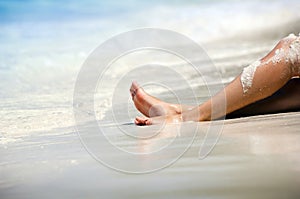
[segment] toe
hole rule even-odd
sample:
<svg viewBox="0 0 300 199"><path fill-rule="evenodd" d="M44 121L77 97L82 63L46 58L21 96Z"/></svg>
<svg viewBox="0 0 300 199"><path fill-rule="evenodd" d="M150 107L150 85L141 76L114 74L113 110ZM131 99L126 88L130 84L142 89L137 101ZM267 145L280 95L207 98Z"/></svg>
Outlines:
<svg viewBox="0 0 300 199"><path fill-rule="evenodd" d="M151 118L147 118L145 122L145 125L152 125L152 121Z"/></svg>
<svg viewBox="0 0 300 199"><path fill-rule="evenodd" d="M151 125L152 123L150 118L146 118L136 117L135 122L136 125Z"/></svg>
<svg viewBox="0 0 300 199"><path fill-rule="evenodd" d="M139 86L137 82L135 81L133 81L132 84L132 88L137 89Z"/></svg>
<svg viewBox="0 0 300 199"><path fill-rule="evenodd" d="M135 124L138 125L145 125L145 121L146 119L145 118L137 117L135 119Z"/></svg>
<svg viewBox="0 0 300 199"><path fill-rule="evenodd" d="M138 86L137 82L133 81L131 87L130 88L130 92L133 100L136 95L138 88L139 90L139 84Z"/></svg>
<svg viewBox="0 0 300 199"><path fill-rule="evenodd" d="M132 92L137 90L139 86L138 86L137 82L133 81L130 88L130 92Z"/></svg>

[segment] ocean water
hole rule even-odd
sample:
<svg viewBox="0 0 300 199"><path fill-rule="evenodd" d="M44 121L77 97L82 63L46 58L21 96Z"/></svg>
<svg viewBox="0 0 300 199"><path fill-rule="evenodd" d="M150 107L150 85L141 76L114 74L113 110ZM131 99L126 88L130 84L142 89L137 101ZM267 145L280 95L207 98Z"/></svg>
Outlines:
<svg viewBox="0 0 300 199"><path fill-rule="evenodd" d="M241 152L234 151L234 146L225 138L212 158L205 162L203 168L197 167L198 162L189 156L185 157L180 164L162 173L162 187L155 186L159 173L152 176L134 178L112 171L95 161L80 143L76 132L73 108L73 97L77 76L87 58L99 45L118 34L140 28L159 28L172 30L190 38L200 45L220 72L221 79L213 84L227 83L242 71L242 68L264 55L276 44L278 40L292 32L298 34L300 30L299 0L263 0L243 1L239 0L167 1L141 1L137 0L115 1L101 1L91 0L79 2L67 1L11 0L13 1L0 1L0 147L1 192L4 198L27 198L29 192L35 192L34 197L40 197L42 193L46 193L45 198L52 198L52 190L62 187L57 193L62 196L93 197L97 194L116 198L120 195L113 190L114 184L126 197L137 198L146 198L170 196L173 194L168 189L178 192L177 198L190 193L195 197L199 195L199 189L206 196L212 198L233 197L240 198L244 191L250 199L250 190L257 191L257 196L271 197L277 194L280 187L291 192L289 196L297 195L295 184L299 182L294 176L299 176L299 162L295 155L299 148L294 141L290 148L285 148L288 158L271 151L283 136L279 131L286 129L289 133L283 143L288 145L290 140L300 140L297 131L299 115L294 116L280 116L279 121L285 124L276 130L277 141L262 149L262 143L267 142L269 133L250 137L255 128L251 126L252 122L266 132L270 132L270 124L265 127L256 120L248 122L246 137L236 138L249 147L239 147ZM111 101L112 95L116 94L114 86L124 74L129 74L131 69L125 66L139 60L151 62L151 58L161 60L154 64L165 64L178 71L189 80L190 86L196 90L196 98L200 103L210 97L205 84L185 64L173 57L160 52L142 52L122 58L110 72L104 75L105 84L95 92L95 111L98 122L117 144L130 150L135 150L136 143L119 136L122 129L118 129L113 119L112 112L118 113L118 121L127 132L152 132L151 128L147 130L138 128L132 125L133 118L138 114L130 101L129 92L126 100ZM119 87L123 98L129 88L131 79L141 81L150 80L155 81L164 80L169 87L145 85L147 91L167 101L176 102L176 95L180 95L184 103L195 104L187 93L188 87L166 71L155 72L155 68L129 75L128 83ZM214 80L215 75L201 58L195 57L204 76ZM235 137L234 130L244 120L226 126L230 137ZM279 155L283 167L276 167L267 172L266 168L276 161ZM224 189L237 186L239 190L232 195ZM134 190L135 185L142 189L134 193L124 187L126 183ZM229 184L218 182L218 175L223 177ZM89 121L82 121L83 127L89 129ZM258 181L260 175L273 180ZM182 150L184 144L178 144L173 148ZM256 164L264 162L255 174ZM194 186L180 185L180 180ZM197 177L205 179L208 183L200 182ZM108 153L113 157L118 157L118 153ZM199 182L201 187L197 186L190 182ZM219 168L219 164L232 164ZM272 190L274 194L264 191L268 189ZM78 182L81 177L85 185ZM127 167L133 166L128 163L123 164ZM226 177L226 171L233 175ZM271 176L278 172L278 178ZM256 188L256 181L262 188ZM192 172L199 172L194 177ZM199 150L195 146L192 151ZM139 186L144 181L149 182ZM283 169L288 171L286 176ZM296 166L291 166L294 161ZM87 195L82 194L87 190ZM246 179L250 179L248 185Z"/></svg>
<svg viewBox="0 0 300 199"><path fill-rule="evenodd" d="M81 3L70 1L31 1L0 1L0 65L1 133L4 136L29 134L34 131L47 131L55 128L73 126L71 107L73 91L78 72L90 53L100 44L115 35L138 28L148 27L169 29L185 35L204 47L217 66L223 67L222 72L229 72L225 76L230 79L239 72L241 68L261 56L273 46L277 40L292 31L296 31L299 18L299 4L297 0L257 1L240 1L236 0L220 1L133 1L87 1ZM245 56L237 62L233 57ZM236 38L241 38L245 42L238 43ZM214 41L216 45L203 45ZM222 46L220 41L227 41ZM255 54L254 58L247 54ZM224 67L231 68L225 71ZM122 72L121 66L118 71ZM255 41L260 42L258 46ZM35 118L39 118L38 122Z"/></svg>

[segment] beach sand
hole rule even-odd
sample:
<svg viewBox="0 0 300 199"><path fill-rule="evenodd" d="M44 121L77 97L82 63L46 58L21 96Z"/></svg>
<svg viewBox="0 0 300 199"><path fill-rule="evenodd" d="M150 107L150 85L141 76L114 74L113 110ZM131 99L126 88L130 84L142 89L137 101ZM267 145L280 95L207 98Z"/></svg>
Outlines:
<svg viewBox="0 0 300 199"><path fill-rule="evenodd" d="M211 122L205 122L204 124L190 123L183 124L184 129L177 139L182 140L191 138L195 125L200 125L194 141L189 150L175 162L166 168L156 172L141 175L118 172L108 168L91 157L84 148L75 132L65 132L64 134L43 136L39 134L32 135L21 142L14 142L1 149L1 198L114 198L230 198L296 198L300 196L299 188L300 170L299 147L300 137L299 131L300 113L284 113L274 115L256 116L245 118L226 120L218 143L209 155L203 159L198 158L200 148L205 138L205 130ZM117 141L128 147L135 147L136 142L131 142L124 136ZM123 159L121 152L113 154L108 154L112 159ZM186 145L177 143L174 147L182 152ZM130 160L124 160L122 167L132 167ZM140 150L148 150L152 146L139 144ZM162 162L170 157L165 156L155 161ZM147 158L140 158L140 164L147 162ZM115 132L115 127L105 127L111 128L111 132ZM152 143L155 147L161 140ZM142 128L133 125L129 128Z"/></svg>

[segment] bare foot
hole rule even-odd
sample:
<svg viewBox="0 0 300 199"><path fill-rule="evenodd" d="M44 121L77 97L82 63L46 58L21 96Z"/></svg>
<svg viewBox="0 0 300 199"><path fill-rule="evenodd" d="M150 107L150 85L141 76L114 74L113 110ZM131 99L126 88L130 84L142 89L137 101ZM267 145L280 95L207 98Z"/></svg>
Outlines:
<svg viewBox="0 0 300 199"><path fill-rule="evenodd" d="M144 118L140 117L136 117L135 122L136 125L144 126L145 125L161 124L166 123L176 123L183 122L183 120L181 114L178 114L174 115L167 115L156 117L149 118L147 117Z"/></svg>
<svg viewBox="0 0 300 199"><path fill-rule="evenodd" d="M174 104L167 103L160 100L152 96L147 93L135 82L133 82L130 89L131 96L136 108L143 114L148 117L152 117L168 115L180 114L182 111L182 106Z"/></svg>

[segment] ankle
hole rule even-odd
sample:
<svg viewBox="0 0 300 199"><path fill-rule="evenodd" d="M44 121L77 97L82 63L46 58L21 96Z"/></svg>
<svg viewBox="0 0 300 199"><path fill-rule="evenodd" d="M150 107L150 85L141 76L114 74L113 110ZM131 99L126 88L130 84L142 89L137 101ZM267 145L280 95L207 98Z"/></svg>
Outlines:
<svg viewBox="0 0 300 199"><path fill-rule="evenodd" d="M172 113L177 114L181 114L182 113L182 109L180 105L170 104L168 104L169 110L171 110Z"/></svg>

